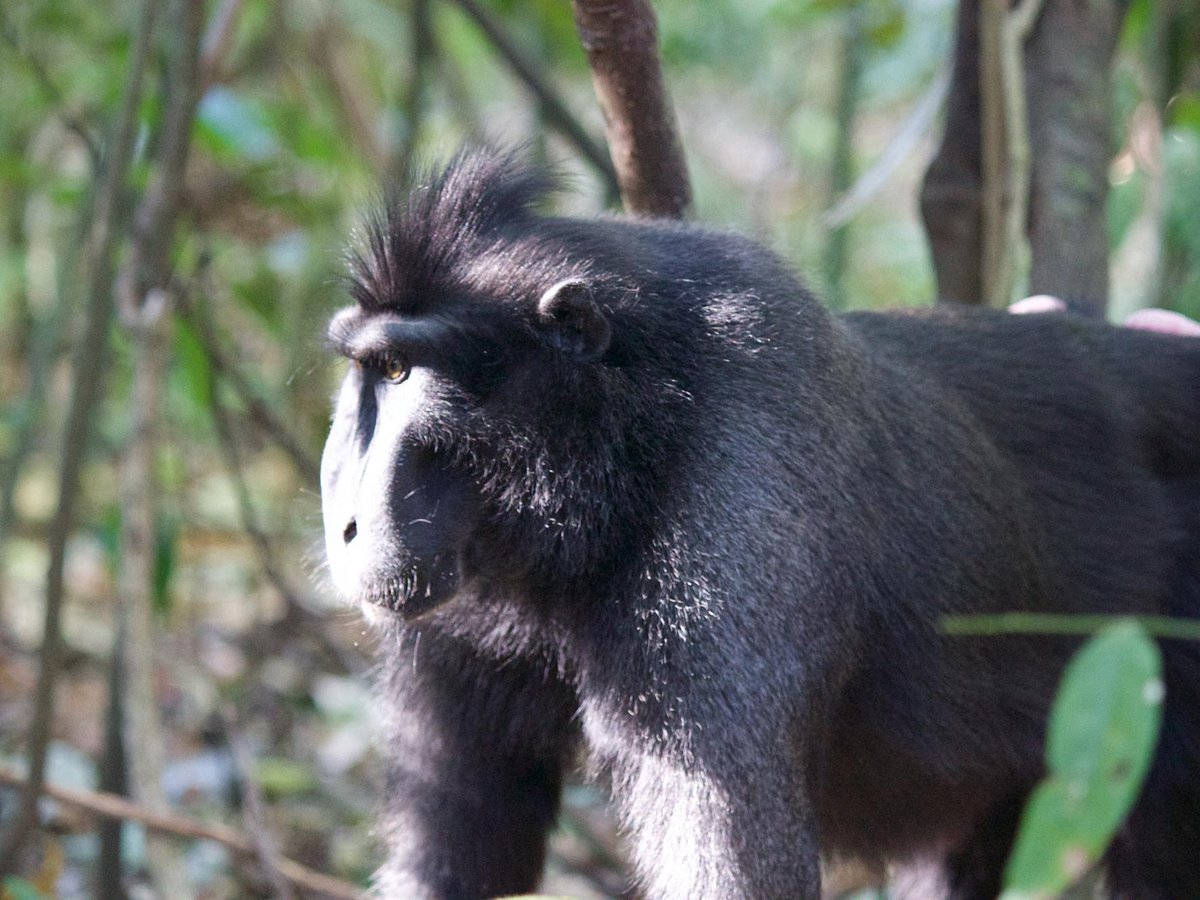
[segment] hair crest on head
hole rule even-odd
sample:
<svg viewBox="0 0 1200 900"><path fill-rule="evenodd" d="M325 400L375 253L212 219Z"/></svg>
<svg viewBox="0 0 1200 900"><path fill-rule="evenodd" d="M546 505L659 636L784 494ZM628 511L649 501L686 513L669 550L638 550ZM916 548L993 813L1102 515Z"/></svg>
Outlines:
<svg viewBox="0 0 1200 900"><path fill-rule="evenodd" d="M365 310L391 309L402 313L411 312L421 297L453 288L454 273L478 256L483 246L496 239L503 225L523 219L560 186L560 178L553 170L527 162L519 150L484 144L461 149L448 165L438 171L427 171L411 192L403 195L395 188L388 190L382 203L369 215L356 247L349 252L350 294Z"/></svg>

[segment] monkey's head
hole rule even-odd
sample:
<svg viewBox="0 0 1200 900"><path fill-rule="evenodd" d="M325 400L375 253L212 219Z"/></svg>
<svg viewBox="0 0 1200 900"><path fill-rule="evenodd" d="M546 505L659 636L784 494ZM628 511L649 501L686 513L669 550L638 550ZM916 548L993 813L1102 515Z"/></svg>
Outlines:
<svg viewBox="0 0 1200 900"><path fill-rule="evenodd" d="M503 153L476 151L462 154L408 198L390 200L370 223L351 261L353 305L335 315L329 328L329 344L351 362L339 393L322 462L322 496L328 559L334 583L342 595L372 611L385 610L413 619L480 585L519 585L523 594L559 592L614 565L684 428L664 429L690 401L689 377L671 360L687 358L673 347L689 330L678 322L660 328L653 280L632 278L641 265L623 223L583 222L540 215L532 209L552 185L552 177Z"/></svg>

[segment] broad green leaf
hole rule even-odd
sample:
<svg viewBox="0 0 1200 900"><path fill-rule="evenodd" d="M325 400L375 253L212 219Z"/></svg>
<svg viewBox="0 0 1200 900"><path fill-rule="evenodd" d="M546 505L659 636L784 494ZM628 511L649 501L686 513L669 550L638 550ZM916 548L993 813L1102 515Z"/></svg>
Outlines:
<svg viewBox="0 0 1200 900"><path fill-rule="evenodd" d="M1160 728L1163 693L1160 656L1156 645L1138 624L1130 620L1114 623L1084 645L1068 666L1050 717L1047 744L1048 775L1030 799L1007 871L1005 899L1051 897L1066 888L1099 859L1137 796L1151 761Z"/></svg>

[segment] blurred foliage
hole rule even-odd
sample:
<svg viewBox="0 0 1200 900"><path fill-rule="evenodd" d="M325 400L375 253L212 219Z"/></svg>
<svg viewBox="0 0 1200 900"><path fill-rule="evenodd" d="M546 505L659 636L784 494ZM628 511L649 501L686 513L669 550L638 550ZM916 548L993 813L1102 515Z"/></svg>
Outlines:
<svg viewBox="0 0 1200 900"><path fill-rule="evenodd" d="M441 160L469 135L528 144L571 172L576 191L561 202L565 211L591 213L603 206L603 186L568 144L548 130L530 96L454 2L432 3L433 53L418 71L411 1L212 0L209 12L236 9L229 47L201 101L173 267L189 302L175 322L166 401L161 417L156 592L162 637L161 701L169 731L168 772L172 802L194 815L242 824L219 708L231 701L259 764L253 776L266 795L281 851L314 867L365 883L376 853L369 837L375 797L374 718L361 675L370 643L355 613L338 609L321 582L319 497L297 453L318 457L337 367L321 350L323 320L342 302L342 248L383 179L404 179L403 159ZM663 54L696 189L697 219L760 234L805 273L838 279L836 294L858 308L928 302L933 281L916 212L916 189L938 135L929 133L874 200L846 226L847 265L831 274L820 265L829 238L818 222L832 201L829 161L843 120L852 126L852 169L863 171L879 156L951 50L952 0L658 0ZM11 505L0 518L0 764L19 759L36 664L47 529L81 297L80 243L88 222L97 163L119 100L130 43L130 6L107 0L17 0L0 5L0 476ZM1118 251L1148 218L1159 265L1148 301L1200 315L1200 75L1196 67L1197 2L1162 5L1136 0L1122 46L1114 127L1123 148L1113 158L1112 246ZM129 341L116 332L116 359L97 443L85 472L82 519L68 559L67 665L55 745L75 750L83 783L92 786L103 741L106 665L114 637L117 507L115 461L128 433ZM488 5L596 137L603 128L568 4L555 0L493 0ZM550 892L600 896L621 890L609 832L579 827L601 803L586 792L568 797L574 825L556 837ZM198 842L188 850L189 871L206 896L249 896L261 891L222 853ZM56 888L62 896L89 896L96 841L75 823L78 840L47 839L45 850L66 854ZM142 103L134 188L145 184L147 152L161 114L161 84ZM839 62L849 39L863 58L854 109L837 111ZM1158 110L1160 154L1143 152L1136 112L1148 102ZM270 576L254 533L268 542L287 583ZM214 407L233 423L235 447L221 447ZM139 871L138 841L130 839L130 872ZM245 481L251 510L240 501L235 475ZM263 423L255 399L273 411L275 422ZM6 884L17 895L33 882Z"/></svg>

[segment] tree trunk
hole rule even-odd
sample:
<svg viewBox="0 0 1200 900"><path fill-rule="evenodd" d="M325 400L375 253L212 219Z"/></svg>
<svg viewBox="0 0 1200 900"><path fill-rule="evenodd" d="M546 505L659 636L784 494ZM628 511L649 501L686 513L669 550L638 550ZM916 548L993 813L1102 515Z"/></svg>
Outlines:
<svg viewBox="0 0 1200 900"><path fill-rule="evenodd" d="M982 161L978 65L979 49L979 0L962 0L959 8L951 87L948 100L944 134L940 147L926 174L920 196L921 211L929 241L935 270L938 300L977 304L983 296L981 279L982 235L981 205Z"/></svg>
<svg viewBox="0 0 1200 900"><path fill-rule="evenodd" d="M1059 295L1077 312L1098 316L1104 314L1108 293L1107 176L1112 147L1111 64L1126 3L1083 0L1047 0L1023 52L1031 162L1027 232L1031 262L1026 292ZM983 270L981 95L978 65L980 50L980 2L962 0L959 10L952 85L942 144L926 175L921 194L921 208L933 255L939 300L978 304L986 294Z"/></svg>
<svg viewBox="0 0 1200 900"><path fill-rule="evenodd" d="M1126 3L1049 0L1026 46L1025 61L1032 161L1029 236L1032 257L1028 291L1062 297L1075 311L1102 317L1108 300L1108 237L1105 211L1108 187L1108 168L1113 148L1111 64Z"/></svg>

